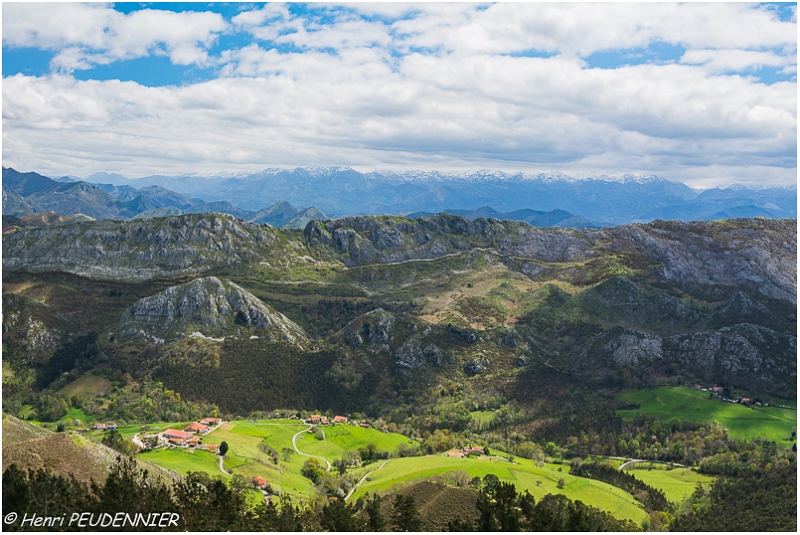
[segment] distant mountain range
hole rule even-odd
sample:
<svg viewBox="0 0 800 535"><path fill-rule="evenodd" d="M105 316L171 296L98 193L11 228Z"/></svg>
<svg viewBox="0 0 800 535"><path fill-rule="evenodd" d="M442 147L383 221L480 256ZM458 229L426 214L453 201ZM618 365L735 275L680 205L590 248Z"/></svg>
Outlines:
<svg viewBox="0 0 800 535"><path fill-rule="evenodd" d="M221 212L249 221L285 228L302 228L312 219L329 219L315 207L300 209L283 200L259 212L243 210L226 201L206 202L200 198L189 197L157 185L152 185L136 188L126 184L94 184L69 177L62 177L57 180L34 173L20 173L10 168L3 168L3 226L45 226L97 219L143 219L193 213Z"/></svg>
<svg viewBox="0 0 800 535"><path fill-rule="evenodd" d="M710 189L699 193L685 185L654 176L597 177L577 179L563 175L535 175L482 171L474 173L405 172L381 172L361 173L349 168L325 168L269 169L253 174L158 176L130 179L118 174L97 173L84 180L70 176L53 179L34 173L22 173L3 167L3 209L5 215L23 215L50 210L68 216L80 213L93 218L126 219L160 217L188 213L223 212L246 220L281 227L302 227L312 219L327 219L329 215L387 214L406 215L412 218L443 212L472 218L487 217L524 221L543 227L597 228L633 222L647 222L658 219L690 221L745 217L797 218L797 188L751 188L740 186Z"/></svg>
<svg viewBox="0 0 800 535"><path fill-rule="evenodd" d="M563 210L595 222L616 225L631 222L645 222L657 219L704 220L732 217L796 218L796 188L750 188L739 186L697 192L685 185L654 176L596 177L577 179L565 175L510 173L483 171L471 173L403 172L378 171L362 173L346 167L267 169L257 173L168 176L155 175L130 180L121 175L103 173L90 176L85 180L139 188L157 185L191 197L199 197L208 202L228 202L244 210L258 211L283 199L296 206L313 206L330 215L438 213L444 211L473 210L484 205L505 214L527 209L539 212Z"/></svg>

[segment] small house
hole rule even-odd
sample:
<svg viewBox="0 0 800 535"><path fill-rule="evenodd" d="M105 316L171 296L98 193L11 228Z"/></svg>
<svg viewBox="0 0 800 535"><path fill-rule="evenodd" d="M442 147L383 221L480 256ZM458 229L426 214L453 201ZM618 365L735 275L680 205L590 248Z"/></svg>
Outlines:
<svg viewBox="0 0 800 535"><path fill-rule="evenodd" d="M185 427L183 431L193 434L202 434L209 430L208 426L198 422L195 422Z"/></svg>
<svg viewBox="0 0 800 535"><path fill-rule="evenodd" d="M251 482L253 487L261 490L266 490L269 485L267 480L264 477L258 476L251 478Z"/></svg>
<svg viewBox="0 0 800 535"><path fill-rule="evenodd" d="M723 388L718 386L714 386L709 388L709 391L716 393L721 393L723 392Z"/></svg>
<svg viewBox="0 0 800 535"><path fill-rule="evenodd" d="M96 430L106 430L107 428L106 424L100 423L96 423L93 425L93 429Z"/></svg>
<svg viewBox="0 0 800 535"><path fill-rule="evenodd" d="M199 421L200 424L207 426L214 426L219 424L223 421L222 420L221 418L212 418L208 417L210 418L205 418Z"/></svg>
<svg viewBox="0 0 800 535"><path fill-rule="evenodd" d="M449 457L463 458L464 454L460 451L450 451L445 454L445 455Z"/></svg>
<svg viewBox="0 0 800 535"><path fill-rule="evenodd" d="M306 419L306 423L309 423L317 425L318 424L327 424L327 417L323 415L321 415L316 414L310 416Z"/></svg>
<svg viewBox="0 0 800 535"><path fill-rule="evenodd" d="M348 419L347 417L337 415L337 416L334 417L332 421L334 424L341 423L347 423Z"/></svg>
<svg viewBox="0 0 800 535"><path fill-rule="evenodd" d="M480 455L484 454L484 451L482 447L476 446L467 446L463 448L463 452L465 456L472 455Z"/></svg>
<svg viewBox="0 0 800 535"><path fill-rule="evenodd" d="M202 450L217 454L219 448L217 444L201 444L197 446L197 449Z"/></svg>

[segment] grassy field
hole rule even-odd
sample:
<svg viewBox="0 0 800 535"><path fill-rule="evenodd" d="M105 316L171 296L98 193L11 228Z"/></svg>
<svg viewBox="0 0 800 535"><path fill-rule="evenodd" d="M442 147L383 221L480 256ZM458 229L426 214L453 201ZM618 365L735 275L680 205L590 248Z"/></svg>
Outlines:
<svg viewBox="0 0 800 535"><path fill-rule="evenodd" d="M107 394L111 386L111 382L107 379L103 377L88 374L80 377L63 387L58 393L69 396L76 395L82 398L88 399Z"/></svg>
<svg viewBox="0 0 800 535"><path fill-rule="evenodd" d="M689 497L695 489L697 483L706 486L713 482L714 478L696 472L689 469L681 468L675 468L671 470L667 470L663 465L648 469L642 464L640 468L631 469L626 471L638 479L653 487L661 489L665 494L668 500L679 504Z"/></svg>
<svg viewBox="0 0 800 535"><path fill-rule="evenodd" d="M642 507L627 493L606 483L570 475L566 466L547 464L538 468L533 461L519 459L513 464L504 459L493 457L463 458L452 458L441 455L392 459L387 462L384 468L375 470L370 476L371 480L361 485L351 499L355 500L366 492L387 491L395 485L412 482L447 472L461 470L465 471L472 477L483 477L488 474L495 474L500 480L510 482L516 485L519 491L529 490L538 500L547 494L563 494L571 498L602 509L611 513L616 517L630 519L639 524L646 514ZM562 489L558 489L558 481L563 478L566 486Z"/></svg>
<svg viewBox="0 0 800 535"><path fill-rule="evenodd" d="M139 459L185 475L191 472L205 472L212 476L216 476L220 475L228 479L219 469L217 456L209 452L186 449L160 449L148 452L141 453Z"/></svg>
<svg viewBox="0 0 800 535"><path fill-rule="evenodd" d="M789 444L788 438L797 427L797 414L794 410L771 407L757 407L753 408L709 398L709 394L700 390L678 387L658 387L649 389L637 390L624 392L620 397L623 401L640 404L640 409L617 411L620 416L631 417L639 413L651 415L666 419L677 418L701 422L714 421L727 428L733 437L744 439L763 437L773 441Z"/></svg>
<svg viewBox="0 0 800 535"><path fill-rule="evenodd" d="M393 453L397 448L399 444L404 443L410 446L417 443L400 434L383 432L373 429L347 425L324 426L325 440L320 440L309 434L304 434L298 437L297 446L302 452L323 457L331 461L343 457L345 453L374 443L378 450L388 451Z"/></svg>
<svg viewBox="0 0 800 535"><path fill-rule="evenodd" d="M292 452L288 461L280 460L277 466L257 446L264 442L282 454L284 448L292 449L292 436L299 431L303 431L307 426L294 420L267 420L258 422L248 421L236 421L225 424L204 438L204 442L220 444L223 440L229 444L229 460L225 466L228 471L248 477L261 476L266 478L274 489L290 495L294 498L308 497L314 493L314 485L299 473L306 458Z"/></svg>

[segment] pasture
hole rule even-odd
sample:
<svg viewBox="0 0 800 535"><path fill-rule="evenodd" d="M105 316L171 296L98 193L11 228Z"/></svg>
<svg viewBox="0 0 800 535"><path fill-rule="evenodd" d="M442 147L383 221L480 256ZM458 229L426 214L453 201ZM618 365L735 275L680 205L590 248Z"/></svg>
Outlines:
<svg viewBox="0 0 800 535"><path fill-rule="evenodd" d="M651 486L662 490L669 501L680 504L690 496L698 483L706 487L714 481L713 477L707 476L685 468L675 468L668 471L664 465L656 465L650 470L648 465L642 464L626 471L645 483Z"/></svg>
<svg viewBox="0 0 800 535"><path fill-rule="evenodd" d="M407 484L448 472L463 470L471 477L484 477L490 473L496 475L500 480L513 483L521 493L527 490L538 500L547 494L563 494L572 499L603 509L618 518L628 518L639 524L646 516L644 509L632 496L617 487L598 481L569 475L567 465L546 464L540 467L530 460L518 459L513 463L499 457L453 458L440 455L390 459L383 468L377 469L381 464L372 465L374 470L370 475L371 481L363 483L353 495L353 501L367 492L381 492L390 490L396 485ZM564 489L558 489L559 479L564 479Z"/></svg>
<svg viewBox="0 0 800 535"><path fill-rule="evenodd" d="M678 418L699 422L713 421L727 428L732 438L749 439L760 437L789 445L791 433L797 429L797 414L795 410L772 407L749 407L736 403L724 402L718 399L710 399L708 392L682 387L657 387L648 389L636 390L623 392L620 397L624 402L640 404L640 409L616 411L621 417L632 417L640 413L651 415L664 419Z"/></svg>

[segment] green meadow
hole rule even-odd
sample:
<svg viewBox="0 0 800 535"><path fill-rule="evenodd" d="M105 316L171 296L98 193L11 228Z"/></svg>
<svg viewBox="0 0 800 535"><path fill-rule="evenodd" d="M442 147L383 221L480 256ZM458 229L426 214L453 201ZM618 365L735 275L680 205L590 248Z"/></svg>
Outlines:
<svg viewBox="0 0 800 535"><path fill-rule="evenodd" d="M648 389L628 391L621 394L620 398L625 402L639 404L641 408L634 410L621 410L616 412L623 417L632 417L640 413L656 416L663 419L679 418L699 422L714 421L727 428L731 436L742 439L749 439L759 437L782 443L789 444L791 433L797 429L797 415L795 410L772 407L747 407L740 404L720 401L719 399L710 399L708 392L682 387L657 387Z"/></svg>
<svg viewBox="0 0 800 535"><path fill-rule="evenodd" d="M220 475L224 475L219 471L218 459L216 455L210 452L188 449L160 449L142 453L138 456L142 460L176 472L180 474L185 475L191 472L205 472L213 476Z"/></svg>
<svg viewBox="0 0 800 535"><path fill-rule="evenodd" d="M715 479L686 468L676 468L669 470L663 465L656 465L650 470L648 465L642 464L636 468L625 470L650 486L660 489L664 492L668 500L679 504L687 499L695 489L698 483L706 487Z"/></svg>
<svg viewBox="0 0 800 535"><path fill-rule="evenodd" d="M403 443L410 446L417 443L403 435L379 431L374 429L348 425L322 426L325 436L324 440L319 440L312 434L305 433L297 438L297 446L302 452L323 457L331 461L343 457L345 453L374 443L378 450L388 451L394 453L399 444Z"/></svg>
<svg viewBox="0 0 800 535"><path fill-rule="evenodd" d="M630 495L617 487L598 481L569 475L567 465L546 464L541 468L528 459L519 459L512 463L500 457L453 458L442 455L390 459L382 469L379 463L374 463L369 483L365 481L353 495L352 499L356 499L365 493L386 491L397 485L406 484L448 472L463 470L471 477L482 477L494 473L500 480L515 484L519 491L528 490L537 500L548 494L563 494L572 499L603 509L618 518L630 519L639 524L647 515L641 505ZM559 479L564 479L564 489L557 488Z"/></svg>

